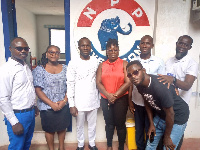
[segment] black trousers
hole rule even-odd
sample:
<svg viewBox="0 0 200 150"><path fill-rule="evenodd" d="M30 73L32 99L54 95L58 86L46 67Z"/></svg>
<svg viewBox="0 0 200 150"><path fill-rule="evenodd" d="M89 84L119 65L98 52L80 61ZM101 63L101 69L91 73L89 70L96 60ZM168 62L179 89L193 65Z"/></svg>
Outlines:
<svg viewBox="0 0 200 150"><path fill-rule="evenodd" d="M136 137L137 150L145 150L146 145L148 138L147 134L149 127L149 121L148 116L146 110L144 106L141 106L134 104L135 110L134 114L135 120ZM146 139L145 141L145 137L146 135Z"/></svg>
<svg viewBox="0 0 200 150"><path fill-rule="evenodd" d="M118 138L119 144L119 150L124 150L124 145L126 137L126 128L125 124L126 120L126 116L128 108L128 95L124 95L115 101L115 103L109 106L108 105L108 100L103 98L102 96L101 100L101 104L103 112L103 114L106 126L105 127L107 141L107 145L108 147L112 147L112 142L115 128L116 126Z"/></svg>

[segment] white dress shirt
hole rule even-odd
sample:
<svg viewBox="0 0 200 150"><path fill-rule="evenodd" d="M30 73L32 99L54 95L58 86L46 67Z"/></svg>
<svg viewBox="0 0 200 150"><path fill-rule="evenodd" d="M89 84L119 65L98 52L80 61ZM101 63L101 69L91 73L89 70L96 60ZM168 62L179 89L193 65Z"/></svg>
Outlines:
<svg viewBox="0 0 200 150"><path fill-rule="evenodd" d="M163 60L155 56L151 55L151 57L150 58L145 60L140 58L140 56L138 56L133 60L139 60L143 66L146 70L147 74L151 74L155 75L160 74L165 74L165 66ZM135 104L140 106L144 106L144 101L142 95L140 94L135 86L133 86L132 96L132 100Z"/></svg>
<svg viewBox="0 0 200 150"><path fill-rule="evenodd" d="M169 73L173 74L176 78L182 81L184 81L187 74L192 76L197 77L198 73L198 64L188 55L186 55L186 56L179 60L175 57L170 58L166 63L166 74ZM192 91L192 88L191 88L187 91L183 91L185 90L177 89L179 90L179 94L184 101L188 104L189 104Z"/></svg>
<svg viewBox="0 0 200 150"><path fill-rule="evenodd" d="M10 58L9 59L5 64L3 64L0 68L0 73L1 71L0 78L0 107L3 113L7 119L11 124L12 125L14 125L19 122L15 115L13 111L13 109L20 110L29 108L36 104L35 91L33 84L33 79L31 71L26 63L23 65L16 61Z"/></svg>
<svg viewBox="0 0 200 150"><path fill-rule="evenodd" d="M80 58L75 60L71 60L68 65L67 78L67 93L69 105L69 107L73 107L75 106L78 110L79 111L90 111L100 107L100 96L96 86L96 72L99 64L96 58L92 57L91 56L89 60L83 60Z"/></svg>

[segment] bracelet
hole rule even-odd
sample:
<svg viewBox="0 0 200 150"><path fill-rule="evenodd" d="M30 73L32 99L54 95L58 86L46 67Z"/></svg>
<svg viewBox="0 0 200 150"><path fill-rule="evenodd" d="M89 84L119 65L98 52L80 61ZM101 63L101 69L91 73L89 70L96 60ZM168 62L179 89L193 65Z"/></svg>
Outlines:
<svg viewBox="0 0 200 150"><path fill-rule="evenodd" d="M68 102L64 99L62 100L66 103Z"/></svg>

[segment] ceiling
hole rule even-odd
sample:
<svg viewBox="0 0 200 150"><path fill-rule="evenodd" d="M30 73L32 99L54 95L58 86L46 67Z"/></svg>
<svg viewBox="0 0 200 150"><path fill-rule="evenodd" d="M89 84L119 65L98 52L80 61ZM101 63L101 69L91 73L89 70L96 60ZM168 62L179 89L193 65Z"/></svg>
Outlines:
<svg viewBox="0 0 200 150"><path fill-rule="evenodd" d="M16 8L19 6L24 8L33 13L37 15L64 15L64 0L15 0Z"/></svg>

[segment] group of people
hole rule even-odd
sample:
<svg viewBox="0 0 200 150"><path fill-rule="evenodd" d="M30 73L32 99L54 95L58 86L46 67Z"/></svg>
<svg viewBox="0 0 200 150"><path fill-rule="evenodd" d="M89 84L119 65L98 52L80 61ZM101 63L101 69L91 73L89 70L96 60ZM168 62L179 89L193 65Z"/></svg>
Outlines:
<svg viewBox="0 0 200 150"><path fill-rule="evenodd" d="M126 128L125 123L128 107L134 115L136 132L136 142L138 150L153 150L164 147L167 149L180 149L181 143L189 115L189 100L191 93L191 88L197 76L198 66L196 62L187 55L192 46L193 41L190 36L184 35L179 38L176 44L176 53L175 57L169 59L166 64L159 58L151 54L151 50L154 46L152 36L146 35L142 37L139 45L141 53L134 61L128 62L119 58L119 47L117 39L108 39L106 47L106 52L107 60L99 64L96 58L90 56L91 48L91 41L85 37L81 38L78 42L78 48L80 52L80 58L71 60L67 66L58 62L60 55L60 48L54 45L48 46L40 65L35 68L32 72L25 62L29 49L27 42L23 38L19 37L13 39L10 45L11 57L5 64L0 67L1 76L0 77L0 107L5 117L10 144L8 150L25 150L29 149L33 135L35 123L35 117L40 113L42 128L45 132L45 137L50 150L54 150L54 136L57 132L59 143L59 150L64 150L64 144L66 129L70 123L70 114L76 118L76 128L78 144L77 150L84 150L84 124L86 119L88 123L88 137L89 143L88 148L91 150L98 150L95 144L96 133L97 111L101 104L102 109L105 122L105 127L107 142L107 150L113 150L112 143L115 128L116 127L119 145L118 149L123 150L126 137ZM35 92L39 100L36 101ZM149 140L152 135L154 140Z"/></svg>

